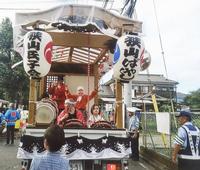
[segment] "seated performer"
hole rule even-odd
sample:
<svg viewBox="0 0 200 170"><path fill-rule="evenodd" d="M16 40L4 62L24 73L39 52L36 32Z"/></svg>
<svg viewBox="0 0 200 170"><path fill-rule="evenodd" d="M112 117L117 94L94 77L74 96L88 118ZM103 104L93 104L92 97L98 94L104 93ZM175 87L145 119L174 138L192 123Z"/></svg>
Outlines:
<svg viewBox="0 0 200 170"><path fill-rule="evenodd" d="M86 125L86 123L83 116L82 112L81 112L74 107L75 103L73 99L66 99L65 102L65 109L61 112L57 118L57 124L61 126L62 127L64 126L66 121L72 119L77 119L81 122L82 122L85 127Z"/></svg>
<svg viewBox="0 0 200 170"><path fill-rule="evenodd" d="M66 86L66 98L72 98L75 102L76 100L76 106L75 104L76 109L80 110L84 115L85 121L87 120L86 109L87 104L89 101L90 100L95 97L96 93L97 95L98 90L95 89L90 95L86 95L84 92L84 88L81 86L80 85L77 89L77 94L71 94Z"/></svg>
<svg viewBox="0 0 200 170"><path fill-rule="evenodd" d="M58 78L58 82L56 83L51 84L49 88L48 87L48 92L51 97L52 100L56 101L58 106L59 112L61 112L64 108L64 103L66 98L65 93L65 84L63 82L63 77L59 76Z"/></svg>
<svg viewBox="0 0 200 170"><path fill-rule="evenodd" d="M101 116L103 115L101 114L99 106L97 104L93 104L91 108L91 112L90 116L88 120L88 127L89 127L93 124L99 121L103 121L105 119Z"/></svg>

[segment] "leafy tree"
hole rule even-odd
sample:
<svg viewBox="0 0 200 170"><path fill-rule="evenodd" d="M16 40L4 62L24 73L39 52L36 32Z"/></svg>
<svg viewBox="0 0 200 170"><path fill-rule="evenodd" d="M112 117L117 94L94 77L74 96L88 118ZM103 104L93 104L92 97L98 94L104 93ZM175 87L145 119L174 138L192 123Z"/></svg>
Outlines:
<svg viewBox="0 0 200 170"><path fill-rule="evenodd" d="M198 90L190 92L190 94L185 97L184 102L188 107L189 105L191 109L200 109L200 89L198 89Z"/></svg>
<svg viewBox="0 0 200 170"><path fill-rule="evenodd" d="M12 69L11 66L22 59L20 55L16 52L13 49L13 33L12 24L9 18L4 18L0 25L0 98L7 100L11 102L15 102L23 104L27 104L28 98L29 84L29 80L25 73L22 65L20 65Z"/></svg>
<svg viewBox="0 0 200 170"><path fill-rule="evenodd" d="M168 104L163 104L159 109L160 112L172 112L171 104L170 103Z"/></svg>

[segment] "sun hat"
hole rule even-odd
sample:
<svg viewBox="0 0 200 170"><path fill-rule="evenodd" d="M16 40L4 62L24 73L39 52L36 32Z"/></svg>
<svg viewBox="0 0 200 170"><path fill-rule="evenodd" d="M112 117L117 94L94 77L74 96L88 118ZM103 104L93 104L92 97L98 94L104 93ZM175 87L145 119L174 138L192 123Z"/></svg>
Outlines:
<svg viewBox="0 0 200 170"><path fill-rule="evenodd" d="M140 111L142 109L140 109L136 107L127 107L127 111L130 112Z"/></svg>
<svg viewBox="0 0 200 170"><path fill-rule="evenodd" d="M176 113L176 117L186 116L187 117L191 120L191 113L192 112L183 110L181 111L177 114Z"/></svg>

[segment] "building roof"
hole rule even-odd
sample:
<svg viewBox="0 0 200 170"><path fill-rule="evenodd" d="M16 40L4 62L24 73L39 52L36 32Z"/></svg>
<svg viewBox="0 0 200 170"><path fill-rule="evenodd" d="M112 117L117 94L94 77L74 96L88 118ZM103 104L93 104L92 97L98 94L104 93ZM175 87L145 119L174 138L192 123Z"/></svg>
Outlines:
<svg viewBox="0 0 200 170"><path fill-rule="evenodd" d="M138 74L132 81L133 86L135 83L135 85L139 84L142 85L146 84L150 84L155 85L153 84L159 85L157 84L170 85L177 85L178 83L178 82L166 78L162 75L158 74ZM104 75L102 77L100 80L100 84L103 85L108 85L114 82L113 75L112 77L113 73L113 69L112 69L109 71Z"/></svg>
<svg viewBox="0 0 200 170"><path fill-rule="evenodd" d="M160 74L139 74L132 80L132 84L157 84L155 85L162 84L171 84L176 85L179 83L173 80L168 79L162 75Z"/></svg>

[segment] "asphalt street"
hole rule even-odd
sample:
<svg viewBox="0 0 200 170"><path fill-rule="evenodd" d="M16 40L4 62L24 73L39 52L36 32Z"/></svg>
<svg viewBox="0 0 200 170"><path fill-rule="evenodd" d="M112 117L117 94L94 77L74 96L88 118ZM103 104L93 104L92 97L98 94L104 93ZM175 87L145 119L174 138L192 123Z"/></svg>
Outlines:
<svg viewBox="0 0 200 170"><path fill-rule="evenodd" d="M5 145L6 141L6 139L4 137L0 136L0 169L3 170L20 170L21 166L20 160L19 160L16 158L18 145L19 145L19 139L15 140L15 142L12 146L11 144L9 145Z"/></svg>

